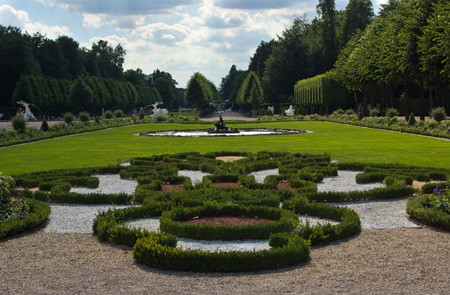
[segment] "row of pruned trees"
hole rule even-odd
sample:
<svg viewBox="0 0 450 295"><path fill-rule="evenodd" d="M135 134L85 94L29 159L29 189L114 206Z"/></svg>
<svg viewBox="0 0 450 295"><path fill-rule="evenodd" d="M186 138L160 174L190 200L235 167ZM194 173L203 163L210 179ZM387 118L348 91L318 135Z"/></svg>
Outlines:
<svg viewBox="0 0 450 295"><path fill-rule="evenodd" d="M118 109L129 110L133 107L140 106L145 106L162 101L159 91L156 87L150 87L143 85L134 85L129 82L124 82L108 78L104 78L89 76L80 76L74 80L50 78L39 75L29 75L27 76L22 76L17 85L13 94L13 101L25 101L40 107L38 108L46 114L50 113L57 114L70 110L75 113L83 111L88 111L92 114L101 115L101 108L110 109Z"/></svg>
<svg viewBox="0 0 450 295"><path fill-rule="evenodd" d="M447 90L450 85L450 39L447 31L450 26L450 2L442 0L390 0L383 8L374 22L363 31L357 31L340 54L333 72L334 77L340 81L350 90L354 92L355 102L359 101L373 106L379 102L382 110L389 106L395 107L397 98L401 95L404 115L408 118L412 111L423 118L431 108L438 106L449 107L447 96ZM362 98L358 98L358 93L365 94ZM412 104L413 97L416 103Z"/></svg>

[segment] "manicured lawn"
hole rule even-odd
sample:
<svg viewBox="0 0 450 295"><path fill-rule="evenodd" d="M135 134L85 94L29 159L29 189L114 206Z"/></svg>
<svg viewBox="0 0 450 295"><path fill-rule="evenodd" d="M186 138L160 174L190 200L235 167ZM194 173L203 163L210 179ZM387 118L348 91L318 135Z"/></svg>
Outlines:
<svg viewBox="0 0 450 295"><path fill-rule="evenodd" d="M399 163L419 166L450 167L450 141L442 140L392 132L323 122L291 122L229 125L233 127L247 127L290 128L311 130L315 133L298 135L278 136L231 137L208 138L142 137L132 135L138 132L177 129L206 129L213 125L157 124L134 125L59 138L0 149L0 171L6 174L15 174L27 172L65 168L103 166L129 160L132 157L166 153L176 153L187 151L207 152L212 151L245 151L256 152L261 150L294 152L327 153L334 159L341 161L352 161L366 163Z"/></svg>

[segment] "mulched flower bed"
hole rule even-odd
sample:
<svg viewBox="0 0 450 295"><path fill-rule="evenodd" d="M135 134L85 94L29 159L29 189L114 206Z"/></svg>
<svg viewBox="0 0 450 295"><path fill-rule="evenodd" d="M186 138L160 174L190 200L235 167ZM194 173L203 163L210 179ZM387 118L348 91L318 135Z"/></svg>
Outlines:
<svg viewBox="0 0 450 295"><path fill-rule="evenodd" d="M245 225L259 223L272 223L275 221L266 218L250 217L226 216L204 216L197 218L193 219L183 222L189 224L196 224L219 225Z"/></svg>

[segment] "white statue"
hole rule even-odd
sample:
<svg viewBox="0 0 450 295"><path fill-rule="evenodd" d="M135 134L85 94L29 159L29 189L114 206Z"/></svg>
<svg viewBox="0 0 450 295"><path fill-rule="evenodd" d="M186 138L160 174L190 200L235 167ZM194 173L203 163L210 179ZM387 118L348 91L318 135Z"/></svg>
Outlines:
<svg viewBox="0 0 450 295"><path fill-rule="evenodd" d="M36 118L32 112L30 111L29 104L22 101L17 101L17 103L25 107L25 112L23 114L24 119L27 120L35 120Z"/></svg>
<svg viewBox="0 0 450 295"><path fill-rule="evenodd" d="M162 116L167 117L168 115L168 110L166 109L160 109L159 110L158 105L163 103L158 102L155 102L152 106L153 106L153 118L157 118L158 116Z"/></svg>
<svg viewBox="0 0 450 295"><path fill-rule="evenodd" d="M295 112L295 108L294 110L291 104L289 108L289 109L285 111L286 115L289 116L294 116Z"/></svg>
<svg viewBox="0 0 450 295"><path fill-rule="evenodd" d="M273 115L275 112L274 106L268 106L268 111L272 113Z"/></svg>

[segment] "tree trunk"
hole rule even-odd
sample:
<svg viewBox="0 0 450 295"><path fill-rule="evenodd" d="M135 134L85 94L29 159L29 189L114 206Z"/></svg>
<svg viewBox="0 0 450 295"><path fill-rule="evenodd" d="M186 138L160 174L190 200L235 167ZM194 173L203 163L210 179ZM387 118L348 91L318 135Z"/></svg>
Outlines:
<svg viewBox="0 0 450 295"><path fill-rule="evenodd" d="M354 90L353 95L354 100L355 104L355 110L357 111L359 106L358 103L358 95L356 90Z"/></svg>
<svg viewBox="0 0 450 295"><path fill-rule="evenodd" d="M425 119L425 90L422 82L419 87L419 95L420 113L420 120L424 121Z"/></svg>
<svg viewBox="0 0 450 295"><path fill-rule="evenodd" d="M394 108L394 106L395 92L394 85L391 83L390 82L389 88L390 100L390 104L391 108Z"/></svg>
<svg viewBox="0 0 450 295"><path fill-rule="evenodd" d="M433 89L430 89L429 92L429 108L432 109L434 105L433 100Z"/></svg>
<svg viewBox="0 0 450 295"><path fill-rule="evenodd" d="M405 120L407 120L409 119L410 111L410 91L411 93L410 84L405 82L404 104L405 102Z"/></svg>
<svg viewBox="0 0 450 295"><path fill-rule="evenodd" d="M385 92L384 94L385 86L383 82L381 85L381 105L380 110L382 114L385 114Z"/></svg>

